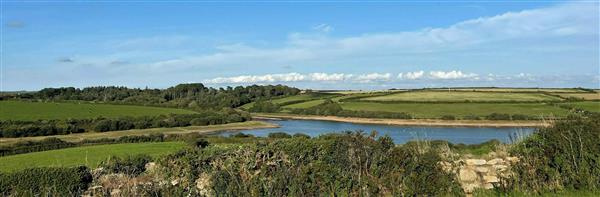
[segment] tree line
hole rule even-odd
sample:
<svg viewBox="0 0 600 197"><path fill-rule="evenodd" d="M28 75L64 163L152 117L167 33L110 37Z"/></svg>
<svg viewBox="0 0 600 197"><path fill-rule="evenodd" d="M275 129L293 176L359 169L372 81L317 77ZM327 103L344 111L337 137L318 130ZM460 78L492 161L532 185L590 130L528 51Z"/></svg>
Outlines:
<svg viewBox="0 0 600 197"><path fill-rule="evenodd" d="M257 85L220 88L207 87L200 83L191 83L189 84L180 84L166 89L132 88L113 86L108 86L88 87L81 89L72 87L52 88L46 88L36 92L32 92L13 95L14 98L23 99L60 100L74 100L91 101L140 105L150 105L197 109L207 109L205 108L220 109L225 107L234 108L259 99L268 99L273 97L295 95L301 92L299 89L282 85L265 85L261 86Z"/></svg>
<svg viewBox="0 0 600 197"><path fill-rule="evenodd" d="M60 135L75 133L80 133L93 131L100 132L135 129L159 128L166 127L200 126L221 124L237 122L242 122L252 119L248 113L241 112L231 109L225 108L219 111L213 110L205 110L192 114L173 114L153 116L130 117L108 118L101 117L88 119L70 119L48 120L22 121L24 120L4 120L0 121L0 137L24 137L37 136Z"/></svg>

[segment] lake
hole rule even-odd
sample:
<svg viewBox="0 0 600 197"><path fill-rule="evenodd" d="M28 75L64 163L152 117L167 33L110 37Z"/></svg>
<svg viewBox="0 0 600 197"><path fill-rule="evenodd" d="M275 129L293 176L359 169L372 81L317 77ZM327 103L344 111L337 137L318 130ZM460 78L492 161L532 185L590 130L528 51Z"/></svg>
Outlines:
<svg viewBox="0 0 600 197"><path fill-rule="evenodd" d="M241 132L247 134L264 137L273 132L282 132L290 134L303 133L315 137L325 133L364 130L367 134L375 130L381 135L387 134L393 139L395 143L401 144L411 140L445 140L453 143L476 144L495 139L507 143L511 143L511 135L521 137L530 135L534 130L534 128L521 128L517 127L511 128L501 127L503 128L491 127L437 127L415 126L381 125L383 124L362 124L342 122L314 120L267 120L267 122L279 125L279 128L256 129L237 131L224 132L219 135L227 136Z"/></svg>

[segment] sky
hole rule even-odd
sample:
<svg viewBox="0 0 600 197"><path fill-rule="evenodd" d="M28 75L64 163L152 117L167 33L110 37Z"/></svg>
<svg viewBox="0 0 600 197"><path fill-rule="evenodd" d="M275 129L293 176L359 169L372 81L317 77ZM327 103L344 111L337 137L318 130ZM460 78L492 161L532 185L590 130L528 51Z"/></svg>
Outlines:
<svg viewBox="0 0 600 197"><path fill-rule="evenodd" d="M87 2L1 1L1 91L38 90L47 87L125 86L143 88L165 88L182 83L201 83L215 87L260 84L282 84L311 89L378 89L464 86L527 87L575 87L600 88L600 52L599 1L532 1L442 2L436 1L358 2L340 1L318 2L188 2L130 1L126 2L102 1Z"/></svg>

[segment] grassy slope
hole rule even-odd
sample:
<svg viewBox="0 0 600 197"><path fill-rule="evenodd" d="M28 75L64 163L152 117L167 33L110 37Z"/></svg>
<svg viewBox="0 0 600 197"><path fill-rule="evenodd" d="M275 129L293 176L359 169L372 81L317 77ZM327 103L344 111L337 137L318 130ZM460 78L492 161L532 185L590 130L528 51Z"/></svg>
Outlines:
<svg viewBox="0 0 600 197"><path fill-rule="evenodd" d="M90 132L65 135L45 136L30 137L14 138L0 138L0 145L7 145L15 143L19 141L30 140L34 141L49 137L56 137L66 141L77 142L86 139L115 138L124 136L143 135L156 134L161 133L165 134L186 133L196 132L203 133L208 133L217 131L230 130L250 129L257 128L266 128L276 126L269 123L258 121L247 121L247 122L224 124L220 125L198 126L168 128L139 129L121 131L101 132Z"/></svg>
<svg viewBox="0 0 600 197"><path fill-rule="evenodd" d="M398 93L382 96L364 98L360 100L381 101L442 101L461 102L466 100L475 101L557 101L561 100L560 98L539 93L500 93L478 92L454 92L432 91L417 91L413 92Z"/></svg>
<svg viewBox="0 0 600 197"><path fill-rule="evenodd" d="M539 115L550 116L565 116L568 110L544 104L530 103L521 104L509 103L504 104L492 103L456 103L448 104L426 103L396 103L390 104L361 102L347 102L341 104L344 109L351 110L377 111L392 112L406 112L419 118L437 118L446 115L464 116L469 115L485 116L495 112L496 113L521 114L535 116Z"/></svg>
<svg viewBox="0 0 600 197"><path fill-rule="evenodd" d="M0 157L0 171L12 171L34 167L48 167L67 166L86 165L90 167L96 167L101 161L105 160L111 156L122 156L140 154L147 154L151 156L157 156L171 153L184 148L186 144L182 142L160 142L158 143L135 143L119 144L103 145L79 147L31 153Z"/></svg>
<svg viewBox="0 0 600 197"><path fill-rule="evenodd" d="M120 105L98 104L92 104L88 103L84 104L70 103L53 103L33 102L11 101L0 101L0 120L26 120L49 119L62 119L73 118L78 119L82 118L107 117L134 116L149 116L173 113L195 113L192 111L179 109L155 107Z"/></svg>

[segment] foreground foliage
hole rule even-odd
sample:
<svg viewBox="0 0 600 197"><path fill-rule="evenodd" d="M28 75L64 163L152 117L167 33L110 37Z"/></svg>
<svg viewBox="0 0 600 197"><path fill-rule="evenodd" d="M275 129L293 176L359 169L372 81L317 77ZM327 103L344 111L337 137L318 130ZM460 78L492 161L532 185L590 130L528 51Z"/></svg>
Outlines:
<svg viewBox="0 0 600 197"><path fill-rule="evenodd" d="M529 191L538 192L556 191L565 189L570 190L585 190L596 191L600 190L600 117L597 113L587 117L570 117L566 120L557 122L552 126L547 128L543 128L522 142L516 144L512 150L512 154L519 156L521 160L514 168L514 175L505 179L503 190Z"/></svg>
<svg viewBox="0 0 600 197"><path fill-rule="evenodd" d="M66 168L34 168L12 173L0 173L0 195L5 196L11 195L16 196L76 196L81 194L88 186L92 181L92 176L88 168L83 166L78 167Z"/></svg>
<svg viewBox="0 0 600 197"><path fill-rule="evenodd" d="M164 158L160 163L168 177L172 179L181 179L181 186L192 193L214 194L236 196L290 196L349 195L426 195L433 196L447 194L459 195L463 193L453 173L445 172L437 163L442 160L436 151L414 144L395 146L389 136L376 139L374 135L366 136L359 132L344 134L331 134L312 139L304 137L277 136L277 139L241 146L211 146L207 148L184 151ZM195 183L198 180L211 183L199 189Z"/></svg>

